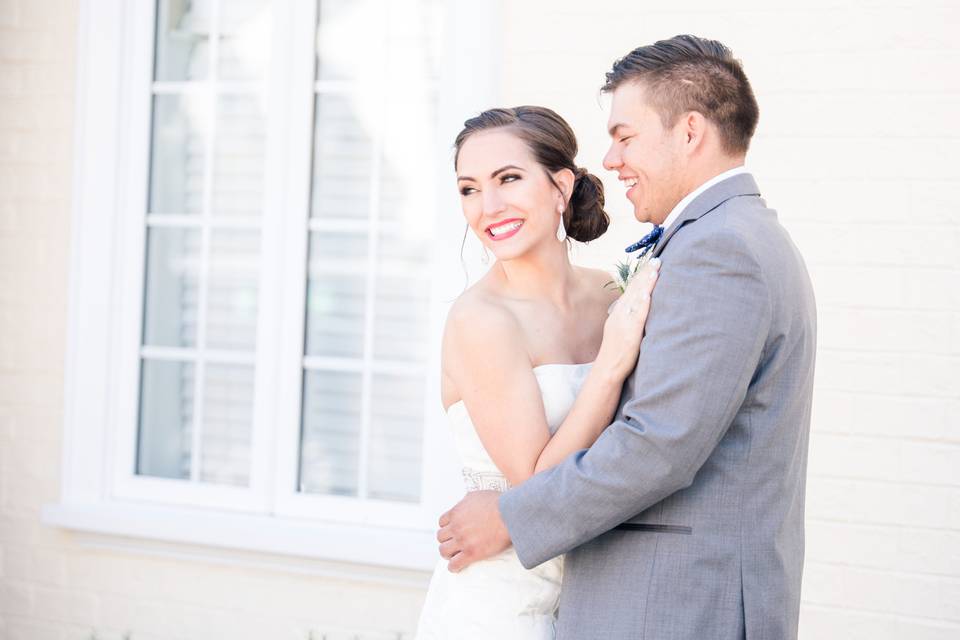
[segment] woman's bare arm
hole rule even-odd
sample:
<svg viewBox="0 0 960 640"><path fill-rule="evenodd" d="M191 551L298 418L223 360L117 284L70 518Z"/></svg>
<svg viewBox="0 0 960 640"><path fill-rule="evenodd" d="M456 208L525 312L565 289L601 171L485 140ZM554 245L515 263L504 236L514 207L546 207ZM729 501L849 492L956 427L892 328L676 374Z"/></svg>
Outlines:
<svg viewBox="0 0 960 640"><path fill-rule="evenodd" d="M444 372L455 384L486 451L511 485L517 486L535 473L553 466L575 451L591 446L610 422L617 408L623 382L636 363L651 291L656 280L656 267L649 267L635 278L606 321L603 342L596 360L578 394L576 401L555 435L550 436L539 386L523 341L523 334L514 316L504 309L472 299L459 302L450 312L443 342Z"/></svg>

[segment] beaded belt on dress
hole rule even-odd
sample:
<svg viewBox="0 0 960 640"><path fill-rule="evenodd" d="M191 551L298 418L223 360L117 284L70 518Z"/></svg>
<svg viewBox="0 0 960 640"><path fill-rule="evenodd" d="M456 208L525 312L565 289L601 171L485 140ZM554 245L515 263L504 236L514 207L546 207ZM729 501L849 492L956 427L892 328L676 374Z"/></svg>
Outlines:
<svg viewBox="0 0 960 640"><path fill-rule="evenodd" d="M467 491L491 490L495 491L504 492L511 488L506 478L501 473L493 471L481 471L465 467L462 472Z"/></svg>

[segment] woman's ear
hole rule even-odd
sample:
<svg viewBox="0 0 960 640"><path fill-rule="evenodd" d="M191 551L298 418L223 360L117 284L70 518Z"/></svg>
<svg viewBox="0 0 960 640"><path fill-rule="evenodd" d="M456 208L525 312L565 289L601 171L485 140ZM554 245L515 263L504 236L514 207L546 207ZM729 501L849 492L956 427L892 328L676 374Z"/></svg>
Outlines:
<svg viewBox="0 0 960 640"><path fill-rule="evenodd" d="M564 209L569 203L573 193L576 178L572 170L564 168L552 174L553 180L560 191L563 198Z"/></svg>

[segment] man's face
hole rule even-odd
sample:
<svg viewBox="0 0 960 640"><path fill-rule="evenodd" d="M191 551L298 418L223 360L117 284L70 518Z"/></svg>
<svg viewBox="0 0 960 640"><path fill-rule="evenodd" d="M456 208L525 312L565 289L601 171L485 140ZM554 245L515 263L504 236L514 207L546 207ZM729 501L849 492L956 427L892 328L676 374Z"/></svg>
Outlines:
<svg viewBox="0 0 960 640"><path fill-rule="evenodd" d="M606 169L617 172L619 178L627 189L626 196L634 208L634 216L638 221L661 224L684 195L684 175L686 160L682 150L685 135L679 125L668 129L663 126L660 116L648 103L643 85L635 82L627 82L613 90L608 129L612 141L603 163Z"/></svg>

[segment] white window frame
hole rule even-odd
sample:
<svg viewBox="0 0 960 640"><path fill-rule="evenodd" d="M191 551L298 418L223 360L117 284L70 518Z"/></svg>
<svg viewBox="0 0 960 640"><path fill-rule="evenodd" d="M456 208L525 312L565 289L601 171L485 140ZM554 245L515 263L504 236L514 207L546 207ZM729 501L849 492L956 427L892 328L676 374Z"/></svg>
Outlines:
<svg viewBox="0 0 960 640"><path fill-rule="evenodd" d="M283 291L277 282L306 263L305 223L310 189L312 145L303 145L299 157L292 157L283 141L294 135L313 140L314 56L289 56L295 63L270 79L268 109L285 115L268 119L268 139L265 183L267 196L261 225L261 270L250 488L216 486L135 475L145 224L154 32L154 0L81 0L79 7L74 175L65 380L64 443L60 502L44 507L44 522L109 538L119 536L426 570L437 562L433 533L437 514L462 492L439 396L439 340L449 302L465 285L458 264L464 226L453 186L450 143L466 117L497 103L499 67L496 38L501 13L497 2L486 4L481 13L467 0L447 0L440 91L440 147L437 151L440 192L436 195L438 236L431 320L421 502L416 505L296 492L299 444L301 369L288 364L303 361L303 314L287 314L284 326L270 325L263 311L304 297L306 278ZM277 2L274 18L274 38L280 47L314 39L316 1ZM268 225L282 210L304 211L303 219ZM467 254L471 275L483 271Z"/></svg>

